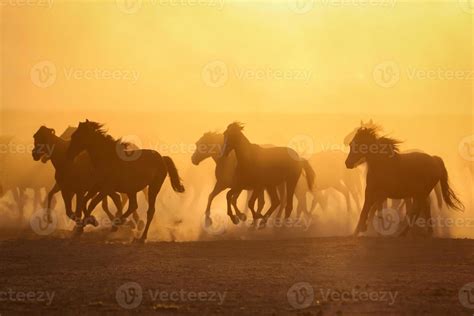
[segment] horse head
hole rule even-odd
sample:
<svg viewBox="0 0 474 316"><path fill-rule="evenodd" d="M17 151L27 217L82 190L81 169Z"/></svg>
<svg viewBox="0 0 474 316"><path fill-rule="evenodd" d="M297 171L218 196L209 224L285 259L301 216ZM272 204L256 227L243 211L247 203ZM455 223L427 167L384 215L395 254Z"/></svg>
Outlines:
<svg viewBox="0 0 474 316"><path fill-rule="evenodd" d="M344 139L344 145L349 146L351 141L352 141L358 130L361 128L376 129L381 130L381 127L378 125L374 123L372 119L371 118L368 122L364 122L362 119L360 122L360 126L356 127L353 131L346 135Z"/></svg>
<svg viewBox="0 0 474 316"><path fill-rule="evenodd" d="M196 143L196 148L191 158L191 160L194 165L198 165L202 161L213 156L218 158L221 154L221 150L223 143L223 135L215 132L206 132Z"/></svg>
<svg viewBox="0 0 474 316"><path fill-rule="evenodd" d="M71 141L67 153L67 158L72 161L76 156L84 150L91 144L95 134L99 133L101 134L103 133L102 129L103 125L101 124L87 120L84 122L80 122L76 130L72 133L71 137Z"/></svg>
<svg viewBox="0 0 474 316"><path fill-rule="evenodd" d="M41 159L42 162L45 163L51 158L52 148L54 145L55 130L42 125L38 130L33 136L34 142L34 147L32 151L33 160L37 161Z"/></svg>
<svg viewBox="0 0 474 316"><path fill-rule="evenodd" d="M236 122L234 122L229 125L224 133L224 141L222 155L224 157L228 156L231 151L235 149L239 142L242 137L244 137L242 131L244 127L242 123Z"/></svg>
<svg viewBox="0 0 474 316"><path fill-rule="evenodd" d="M350 151L345 162L347 168L351 169L356 167L366 161L369 161L376 157L387 157L391 158L399 152L398 144L402 142L395 139L378 136L379 128L370 128L360 127L357 131L354 137L350 143Z"/></svg>

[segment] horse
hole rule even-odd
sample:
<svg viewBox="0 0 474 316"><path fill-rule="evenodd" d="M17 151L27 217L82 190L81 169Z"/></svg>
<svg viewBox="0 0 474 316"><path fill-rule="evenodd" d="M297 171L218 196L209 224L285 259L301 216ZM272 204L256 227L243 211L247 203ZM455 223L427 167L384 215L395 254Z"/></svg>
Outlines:
<svg viewBox="0 0 474 316"><path fill-rule="evenodd" d="M441 185L442 196L449 208L460 210L465 208L448 183L448 173L442 159L437 156L432 156L422 152L400 153L399 148L400 141L395 139L379 135L377 128L363 128L358 129L350 144L350 151L345 162L347 168L352 169L365 162L367 163L368 169L366 180L365 201L354 233L355 237L361 232L365 232L367 228L367 217L372 208L378 205L388 198L395 199L413 199L413 208L408 215L412 220L416 220L420 213L426 214L427 218L431 220L431 214L429 202L429 195L439 181ZM403 236L408 230L408 226L401 232ZM429 231L431 234L433 228L429 227Z"/></svg>
<svg viewBox="0 0 474 316"><path fill-rule="evenodd" d="M65 140L55 134L55 130L42 125L33 136L34 142L34 148L32 152L33 159L45 163L50 160L55 169L55 174L56 186L48 194L47 209L47 219L51 222L51 198L54 193L60 191L64 202L67 216L76 222L76 232L81 232L84 226L80 222L83 212L86 208L86 204L90 197L98 193L94 189L95 181L93 177L93 168L88 154L84 152L73 161L67 160L66 154L70 145L70 141ZM118 210L121 210L121 203L119 195L114 192L110 194ZM75 195L76 199L76 211L72 213L72 200ZM113 218L112 214L105 208L104 210L109 217ZM90 224L97 225L97 221L91 220Z"/></svg>
<svg viewBox="0 0 474 316"><path fill-rule="evenodd" d="M305 171L307 180L308 187L312 188L314 181L315 174L308 161L301 159L297 153L292 149L287 147L278 147L264 148L258 145L250 143L243 133L243 124L235 122L228 126L224 134L224 143L222 155L226 158L234 149L237 160L237 164L231 188L227 194L227 208L228 214L234 224L238 224L239 218L233 215L231 208L231 200L234 194L238 194L241 190L248 189L253 189L254 191L248 204L253 204L252 202L260 192L266 189L269 194L271 202L271 206L264 215L260 224L262 228L280 203L278 195L275 187L285 182L286 186L286 196L285 217L288 218L291 214L293 207L293 197L297 182L303 170Z"/></svg>
<svg viewBox="0 0 474 316"><path fill-rule="evenodd" d="M235 175L235 169L237 165L237 160L234 152L230 153L228 157L222 157L221 149L224 143L224 136L222 133L210 132L206 132L196 143L196 149L191 158L192 163L195 165L199 165L204 160L211 157L216 164L215 171L216 182L213 189L209 195L205 213L205 225L208 226L212 225L212 221L210 215L212 201L222 191L231 187L233 179ZM254 220L261 217L261 211L264 206L264 193L262 192L257 196L258 202L257 210L254 216ZM232 200L233 207L238 210L237 203L237 197ZM281 197L283 188L279 185L278 189ZM250 197L250 191L246 202L248 204ZM254 206L248 208L253 210ZM241 215L240 217L244 218L244 216ZM241 213L239 210L237 214Z"/></svg>
<svg viewBox="0 0 474 316"><path fill-rule="evenodd" d="M344 152L336 150L329 150L316 153L307 160L318 175L312 190L308 189L302 177L298 182L295 193L298 203L297 211L299 217L302 213L311 214L319 203L324 210L327 206L325 202L327 198L322 192L331 188L339 192L344 196L348 212L351 212L351 197L353 198L358 209L360 209L360 202L359 197L362 192L361 174L358 169L349 170L343 166L346 156ZM309 211L306 206L306 193L312 194L312 202Z"/></svg>
<svg viewBox="0 0 474 316"><path fill-rule="evenodd" d="M126 193L129 199L128 210L114 221L113 231L117 229L117 225L121 225L138 207L137 198L137 193L148 186L148 200L147 221L141 237L134 240L143 244L146 240L149 228L154 216L156 199L167 175L169 175L172 188L176 192L185 192L184 188L175 165L171 158L167 156L161 156L157 151L144 149L136 150L127 150L127 144L108 135L103 128L103 124L87 120L84 122L80 122L77 129L71 136L71 142L67 152L67 159L72 160L83 151L87 152L95 169L94 178L99 194L93 198L86 210L85 218L90 217L92 212L99 202L105 197L116 192Z"/></svg>
<svg viewBox="0 0 474 316"><path fill-rule="evenodd" d="M49 190L54 184L53 176L55 171L49 166L39 166L31 161L30 155L26 149L30 145L26 142L20 141L12 136L0 136L0 144L9 149L0 153L0 181L2 190L0 197L11 191L15 204L17 205L19 213L19 220L23 220L23 214L27 196L26 194L28 189L33 190L33 207L35 210L40 208L42 203L42 189Z"/></svg>

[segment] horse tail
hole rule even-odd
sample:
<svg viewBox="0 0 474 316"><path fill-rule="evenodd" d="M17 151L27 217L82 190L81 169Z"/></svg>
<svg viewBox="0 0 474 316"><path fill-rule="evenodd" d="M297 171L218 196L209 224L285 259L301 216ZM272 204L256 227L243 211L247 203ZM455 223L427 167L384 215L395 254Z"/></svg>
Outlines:
<svg viewBox="0 0 474 316"><path fill-rule="evenodd" d="M178 171L174 163L170 157L168 156L163 156L163 161L165 162L170 179L171 185L173 189L175 192L179 192L181 193L185 191L185 189L183 185L179 176Z"/></svg>
<svg viewBox="0 0 474 316"><path fill-rule="evenodd" d="M303 160L303 168L305 172L306 176L307 183L310 190L312 190L314 184L315 178L315 173L313 169L307 160Z"/></svg>
<svg viewBox="0 0 474 316"><path fill-rule="evenodd" d="M441 178L440 176L441 191L443 198L446 203L450 208L462 211L465 209L462 203L449 185L448 178L448 173L442 158L438 157L439 156L434 156L438 163L441 169Z"/></svg>

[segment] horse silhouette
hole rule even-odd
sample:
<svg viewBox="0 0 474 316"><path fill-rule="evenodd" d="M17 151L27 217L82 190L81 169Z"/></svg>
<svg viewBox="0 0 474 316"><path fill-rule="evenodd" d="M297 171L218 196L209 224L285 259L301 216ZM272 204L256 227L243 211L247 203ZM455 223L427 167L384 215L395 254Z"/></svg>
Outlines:
<svg viewBox="0 0 474 316"><path fill-rule="evenodd" d="M85 150L90 156L95 169L94 177L99 194L91 200L85 214L85 218L89 217L94 209L101 200L108 195L118 192L128 194L129 204L127 211L114 222L114 231L117 225L121 225L138 207L137 193L148 186L148 200L147 221L141 237L134 241L142 242L146 240L149 228L154 216L156 198L167 175L169 175L172 188L176 192L185 192L175 165L171 158L167 156L161 156L157 151L144 149L136 150L127 150L127 144L120 140L116 140L105 132L102 124L87 120L80 123L77 129L71 136L71 143L67 152L68 159L72 160Z"/></svg>
<svg viewBox="0 0 474 316"><path fill-rule="evenodd" d="M211 206L213 199L222 191L231 187L233 179L235 175L235 171L237 164L237 160L234 152L232 152L226 157L222 157L222 150L224 143L224 136L222 133L210 132L206 132L196 143L196 149L191 158L191 160L194 165L198 165L204 160L211 157L216 164L215 171L216 182L213 189L209 195L205 213L205 225L208 226L212 225L212 220L210 216ZM261 218L261 212L265 204L264 197L264 191L257 195L258 204L256 212L254 210L254 205L248 208L254 213L252 213L254 220ZM237 194L235 194L232 203L233 207L237 210L237 214L241 213L237 205ZM278 188L280 198L283 196L285 188L281 184ZM246 205L248 206L251 195L251 190L249 192ZM240 217L245 218L245 216L241 215ZM270 148L275 146L266 146ZM282 209L280 204L280 206L280 212Z"/></svg>
<svg viewBox="0 0 474 316"><path fill-rule="evenodd" d="M27 199L27 190L33 190L33 209L39 210L42 204L42 189L49 190L54 184L54 170L51 166L45 165L38 165L31 160L30 153L22 149L28 147L29 143L21 140L13 136L0 136L0 145L13 149L0 153L0 180L2 191L1 196L11 191L15 203L19 212L19 220L23 220L23 214Z"/></svg>
<svg viewBox="0 0 474 316"><path fill-rule="evenodd" d="M354 168L360 164L366 162L368 167L366 181L365 200L354 235L367 230L367 217L370 210L388 198L395 199L412 198L414 203L413 208L408 215L411 220L415 220L423 212L429 220L432 217L428 198L431 191L440 181L443 199L450 208L461 210L463 205L449 185L448 180L448 174L442 158L418 152L406 153L400 153L398 146L401 142L391 138L380 136L377 128L362 128L358 129L350 144L350 151L345 162L347 168ZM400 234L404 234L409 230L408 225Z"/></svg>
<svg viewBox="0 0 474 316"><path fill-rule="evenodd" d="M319 203L323 210L327 208L326 197L323 192L331 188L341 193L344 197L348 213L352 209L351 204L351 197L355 201L357 209L360 209L360 196L362 193L361 172L357 169L350 170L344 167L344 162L346 158L346 153L338 150L329 150L316 153L309 158L308 161L317 174L317 176L312 190L309 190L302 176L299 180L296 188L295 195L298 201L297 211L299 216L303 213L310 215ZM312 197L312 202L309 210L306 205L306 196L309 192Z"/></svg>
<svg viewBox="0 0 474 316"><path fill-rule="evenodd" d="M280 203L276 188L280 184L285 183L287 201L285 209L285 217L288 218L291 214L293 207L293 197L297 182L304 168L306 174L308 187L312 188L314 181L314 171L306 160L301 159L293 149L285 147L280 147L264 148L249 141L242 132L244 126L240 123L236 122L229 125L224 133L224 140L223 157L228 156L233 149L237 159L237 164L235 174L231 188L227 194L227 208L228 214L234 224L239 222L239 217L233 215L231 207L231 201L234 194L237 194L246 189L253 189L254 191L248 204L252 204L258 195L266 189L270 197L271 205L265 214L262 219L261 226L264 226L269 218Z"/></svg>

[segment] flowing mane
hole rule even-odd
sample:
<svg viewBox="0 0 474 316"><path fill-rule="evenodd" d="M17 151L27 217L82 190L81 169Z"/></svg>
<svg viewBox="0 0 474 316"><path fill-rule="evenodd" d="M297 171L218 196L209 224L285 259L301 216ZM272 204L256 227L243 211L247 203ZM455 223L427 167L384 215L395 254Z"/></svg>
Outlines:
<svg viewBox="0 0 474 316"><path fill-rule="evenodd" d="M108 134L106 129L104 128L104 124L96 122L90 121L86 121L84 124L94 132L99 139L101 139L107 147L108 148L115 150L121 150L125 151L132 147L132 144L128 142L124 142L121 138L117 139L113 138L112 136Z"/></svg>
<svg viewBox="0 0 474 316"><path fill-rule="evenodd" d="M386 145L390 148L390 152L393 153L400 153L399 145L403 142L402 141L389 137L380 135L381 128L377 126L369 128L363 127L362 127L358 129L356 135L362 136L374 139L374 141L378 144Z"/></svg>

